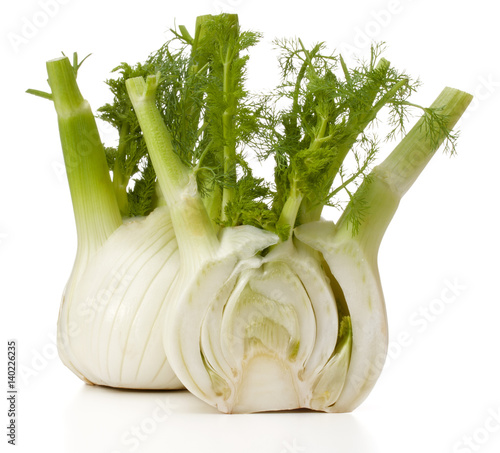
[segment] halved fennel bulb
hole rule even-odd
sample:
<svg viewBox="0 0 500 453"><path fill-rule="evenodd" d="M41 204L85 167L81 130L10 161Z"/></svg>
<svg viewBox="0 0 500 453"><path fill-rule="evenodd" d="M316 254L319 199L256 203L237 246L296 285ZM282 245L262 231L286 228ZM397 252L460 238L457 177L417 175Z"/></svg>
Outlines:
<svg viewBox="0 0 500 453"><path fill-rule="evenodd" d="M193 284L180 296L173 299L169 305L164 334L167 357L181 380L191 392L224 412L250 412L304 408L326 411L337 411L336 403L343 395L351 357L353 331L343 292L348 291L350 297L357 298L356 287L361 286L360 292L370 291L371 270L362 266L359 270L359 278L365 281L364 287L352 280L343 282L345 286L340 291L320 253L294 238L274 246L266 256L250 256L235 265L231 263L232 254L220 257L221 253L200 269ZM380 300L373 301L372 318L379 323L375 348L386 349L387 333L383 300L379 291ZM360 403L358 392L355 398L347 395L345 405L351 405ZM374 381L362 383L368 393ZM225 249L223 237L220 250Z"/></svg>

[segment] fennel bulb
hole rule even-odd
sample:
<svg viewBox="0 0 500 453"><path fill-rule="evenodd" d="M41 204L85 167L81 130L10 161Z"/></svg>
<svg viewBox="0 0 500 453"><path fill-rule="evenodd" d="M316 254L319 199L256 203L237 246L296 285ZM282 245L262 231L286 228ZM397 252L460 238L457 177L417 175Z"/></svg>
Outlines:
<svg viewBox="0 0 500 453"><path fill-rule="evenodd" d="M79 92L75 78L80 64L62 58L47 63L52 93L32 92L55 102L75 214L79 242L76 263L64 296L59 323L61 358L77 375L93 383L130 388L174 388L182 384L195 395L224 412L250 412L304 408L329 412L352 411L367 397L381 373L387 350L388 325L377 263L379 245L401 199L443 142L453 151L457 136L451 132L472 99L469 94L446 87L430 107L421 107L408 100L418 85L380 56L381 47L373 46L369 60L350 70L341 55L328 55L322 43L307 49L300 40L277 40L282 79L272 94L250 96L245 87L247 51L259 41L259 33L241 31L236 14L198 17L193 37L183 25L174 31L174 39L137 65L120 64L118 77L108 81L115 100L100 109L102 119L114 125L120 134L117 148L103 149L91 111ZM419 109L423 115L384 161L373 167L380 141L372 126L386 112L389 126L388 141L404 130L409 109ZM274 182L255 177L245 157L252 151L262 160L274 158ZM321 217L325 204L344 209L337 223L324 221Z"/></svg>
<svg viewBox="0 0 500 453"><path fill-rule="evenodd" d="M329 412L348 412L354 410L367 397L381 373L387 352L388 330L384 298L377 263L378 249L384 233L398 206L400 200L419 175L438 147L429 137L423 126L426 120L424 116L383 163L373 169L368 180L360 187L370 208L354 234L349 219L349 206L337 224L325 221L309 222L296 227L290 238L272 247L264 257L241 261L232 272L226 271L217 257L190 270L196 275L186 289L179 289L169 307L165 325L165 346L170 363L180 379L191 392L224 412L250 412L304 408ZM454 125L471 100L470 95L447 87L433 104L433 108L442 110L450 127Z"/></svg>
<svg viewBox="0 0 500 453"><path fill-rule="evenodd" d="M170 134L155 105L155 92L161 76L157 75L127 79L127 89L145 136L146 142L171 214L180 252L180 275L169 297L164 333L164 342L168 360L181 382L195 395L224 412L249 412L306 408L331 412L350 412L366 398L380 374L387 350L387 325L385 307L377 265L377 254L380 242L401 198L418 176L446 136L446 131L438 132L437 139L430 137L425 114L387 159L372 171L359 189L369 206L368 212L355 227L349 218L352 202L338 223L305 222L284 238L277 238L265 244L264 231L249 227L248 233L255 236L242 254L241 249L226 245L225 234L238 227L227 227L217 236L199 195L194 177L173 152ZM446 87L430 109L442 112L443 127L452 128L471 100L471 95ZM291 196L292 203L302 202L301 197ZM267 254L255 254L267 246ZM297 214L297 209L291 207L292 216Z"/></svg>
<svg viewBox="0 0 500 453"><path fill-rule="evenodd" d="M167 294L178 274L179 256L177 244L167 207L159 207L145 218L124 223L98 248L89 254L78 253L74 267L63 296L58 323L58 347L60 356L66 366L88 383L125 388L150 389L163 389L183 388L166 360L161 338Z"/></svg>
<svg viewBox="0 0 500 453"><path fill-rule="evenodd" d="M126 388L153 389L182 387L166 360L161 337L165 307L164 300L178 273L179 253L168 209L160 204L149 216L123 219L118 206L118 199L110 179L104 151L90 106L83 98L76 83L76 62L73 68L66 57L47 62L48 79L51 90L49 97L54 103L58 118L61 139L76 221L78 244L74 267L63 295L58 322L58 350L63 363L87 383Z"/></svg>

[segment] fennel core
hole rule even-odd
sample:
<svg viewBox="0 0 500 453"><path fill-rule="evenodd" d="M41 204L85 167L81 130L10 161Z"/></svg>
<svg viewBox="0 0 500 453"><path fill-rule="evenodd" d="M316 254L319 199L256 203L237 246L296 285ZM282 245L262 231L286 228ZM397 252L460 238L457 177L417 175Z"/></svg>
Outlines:
<svg viewBox="0 0 500 453"><path fill-rule="evenodd" d="M330 54L322 42L309 48L299 39L274 41L279 51L280 83L270 94L250 94L245 86L249 53L261 35L240 29L237 15L199 16L192 36L184 25L173 31L173 38L138 65L121 64L107 83L115 99L99 109L99 117L118 129L118 146L104 148L99 138L95 120L76 83L78 60L58 59L47 62L51 92L28 91L54 101L77 225L78 255L62 304L58 329L67 333L72 322L81 326L81 334L59 348L65 364L84 380L99 384L132 388L177 388L182 384L195 395L224 412L253 412L304 407L327 412L350 412L366 398L378 378L387 350L388 330L384 299L377 264L378 247L401 199L442 144L453 151L458 136L451 131L471 100L471 95L446 87L429 108L409 101L419 84L380 55L384 48L374 45L367 60L350 69L342 56ZM274 182L255 177L247 157L251 152L263 161L274 160ZM392 140L400 134L405 136L386 159L374 167L381 140ZM337 223L320 220L324 206L338 207L342 212ZM410 110L421 111L421 119L406 133L406 120ZM380 138L374 128L376 120L387 122L389 133ZM106 348L95 348L100 341L106 341Z"/></svg>

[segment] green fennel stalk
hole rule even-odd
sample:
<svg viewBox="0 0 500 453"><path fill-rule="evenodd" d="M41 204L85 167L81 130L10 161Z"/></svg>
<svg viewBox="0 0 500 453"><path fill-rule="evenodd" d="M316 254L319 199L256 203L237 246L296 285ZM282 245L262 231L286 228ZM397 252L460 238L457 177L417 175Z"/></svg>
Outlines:
<svg viewBox="0 0 500 453"><path fill-rule="evenodd" d="M84 247L94 250L105 242L108 237L116 230L121 223L121 218L111 182L103 146L100 139L94 116L87 101L81 95L77 85L74 73L75 69L66 57L63 57L47 62L48 82L51 88L51 95L58 117L59 128L65 163L72 199L78 237L79 250Z"/></svg>

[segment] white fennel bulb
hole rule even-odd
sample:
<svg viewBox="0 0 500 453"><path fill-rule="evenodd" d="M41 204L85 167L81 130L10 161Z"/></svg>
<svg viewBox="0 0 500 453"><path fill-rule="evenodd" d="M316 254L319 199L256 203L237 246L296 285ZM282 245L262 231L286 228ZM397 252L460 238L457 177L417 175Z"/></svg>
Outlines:
<svg viewBox="0 0 500 453"><path fill-rule="evenodd" d="M100 117L118 129L118 146L104 149L93 116L76 83L77 60L71 65L66 57L48 62L50 93L30 91L55 102L78 235L77 259L62 301L58 327L60 354L65 364L87 382L125 388L177 388L182 385L202 400L224 412L253 412L304 408L328 412L351 412L366 399L380 375L387 354L388 330L385 303L377 263L379 245L401 199L442 144L454 151L457 136L452 131L472 97L457 89L445 88L430 107L422 107L409 100L418 84L381 57L381 46L373 46L368 61L350 69L341 55L329 55L322 43L307 49L301 40L277 40L282 79L272 94L251 96L245 87L248 52L261 35L240 30L236 14L198 17L194 37L181 25L171 40L141 64L117 66L118 76L107 82L115 99L99 109ZM274 181L255 177L246 156L252 152L264 162L273 157ZM373 167L381 142L395 138L400 132L403 138L385 160ZM337 222L321 220L323 206L344 208ZM405 128L411 109L419 109L422 116L406 134ZM387 135L380 138L372 126L387 118Z"/></svg>
<svg viewBox="0 0 500 453"><path fill-rule="evenodd" d="M79 254L62 300L58 324L59 353L64 363L84 380L90 383L123 388L155 389L176 388L182 387L168 363L163 348L162 335L167 295L178 274L179 257L177 244L167 207L159 207L147 217L125 223L118 228L101 247L89 256Z"/></svg>
<svg viewBox="0 0 500 453"><path fill-rule="evenodd" d="M178 274L179 266L179 253L168 208L162 205L161 196L156 193L153 179L148 199L155 198L157 207L149 215L130 218L123 217L124 200L122 187L116 181L123 181L117 168L114 173L114 182L111 182L106 157L89 104L83 98L76 83L76 70L66 57L47 62L47 68L52 92L46 96L53 100L57 113L61 140L75 216L78 244L74 267L63 295L58 322L58 348L61 359L74 373L87 383L126 388L149 389L166 389L183 387L167 362L162 343L162 334L165 310L169 291Z"/></svg>
<svg viewBox="0 0 500 453"><path fill-rule="evenodd" d="M385 307L376 260L380 242L403 194L420 173L439 145L429 139L421 120L387 159L370 174L369 178L360 188L370 209L353 232L353 223L348 220L352 205L348 207L337 225L326 224L333 232L326 235L325 224L307 221L297 228L296 232L278 244L261 242L259 236L267 237L266 232L247 227L255 239L245 254L229 240L237 233L235 229L225 228L218 238L198 194L195 178L169 150L170 135L153 103L159 76L150 76L147 80L136 78L127 80L127 88L144 133L148 148L158 172L160 184L170 208L180 250L181 270L169 303L165 320L164 340L167 357L178 377L191 392L224 412L251 412L305 407L325 411L350 411L362 402L371 390L381 371L387 348L387 328ZM432 107L438 109L449 108L448 127L452 126L470 100L469 96L447 88ZM291 195L283 209L286 215L297 215L295 206L302 201L301 196ZM266 254L255 253L266 248Z"/></svg>

